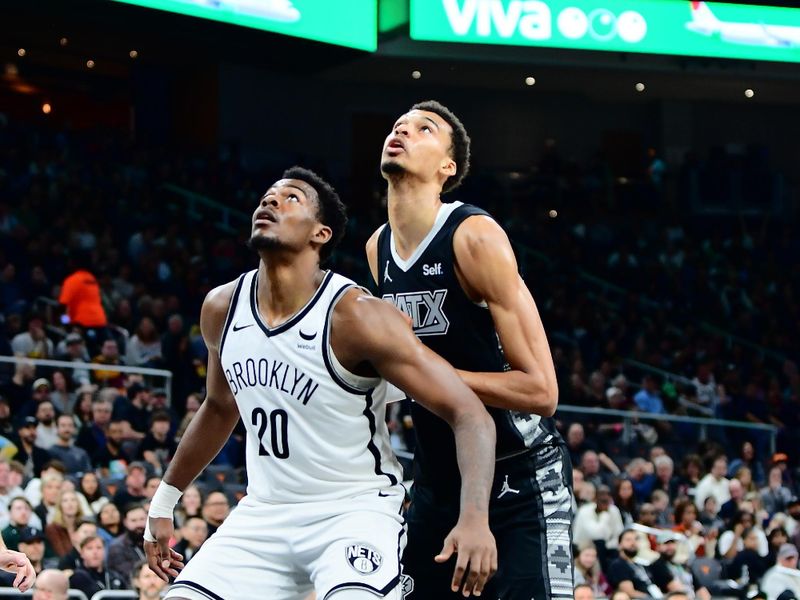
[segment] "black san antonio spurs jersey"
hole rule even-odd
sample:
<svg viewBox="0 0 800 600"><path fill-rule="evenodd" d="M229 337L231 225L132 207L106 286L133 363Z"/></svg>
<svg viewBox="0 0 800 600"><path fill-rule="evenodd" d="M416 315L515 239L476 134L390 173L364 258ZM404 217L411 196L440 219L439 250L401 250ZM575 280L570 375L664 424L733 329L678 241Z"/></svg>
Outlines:
<svg viewBox="0 0 800 600"><path fill-rule="evenodd" d="M481 372L497 372L508 370L489 310L485 305L476 304L463 291L455 273L453 235L465 218L475 215L488 215L485 211L470 205L456 202L442 205L431 230L409 259L404 261L397 254L388 222L379 234L378 247L378 290L381 297L393 303L412 319L415 332L423 343L459 369ZM416 403L412 404L412 414L418 442L415 460L415 478L418 482L456 494L460 486L453 433L447 423ZM497 426L497 459L520 454L531 448L550 444L559 439L552 419L541 419L536 415L487 407Z"/></svg>

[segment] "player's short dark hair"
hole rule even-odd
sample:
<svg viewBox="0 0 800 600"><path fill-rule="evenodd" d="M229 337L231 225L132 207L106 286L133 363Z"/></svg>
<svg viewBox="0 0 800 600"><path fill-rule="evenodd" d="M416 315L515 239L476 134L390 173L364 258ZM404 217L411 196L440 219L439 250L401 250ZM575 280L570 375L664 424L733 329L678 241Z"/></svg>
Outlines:
<svg viewBox="0 0 800 600"><path fill-rule="evenodd" d="M434 113L446 121L452 130L450 153L456 164L456 174L449 177L444 183L442 191L446 193L458 187L469 172L470 160L470 138L464 126L458 117L449 109L434 99L414 104L410 110L420 110Z"/></svg>
<svg viewBox="0 0 800 600"><path fill-rule="evenodd" d="M346 208L339 196L332 186L315 172L299 166L294 166L283 172L282 179L295 179L303 181L314 189L318 197L319 221L331 229L332 235L331 240L320 248L320 262L324 262L331 254L341 240L345 232L347 220Z"/></svg>

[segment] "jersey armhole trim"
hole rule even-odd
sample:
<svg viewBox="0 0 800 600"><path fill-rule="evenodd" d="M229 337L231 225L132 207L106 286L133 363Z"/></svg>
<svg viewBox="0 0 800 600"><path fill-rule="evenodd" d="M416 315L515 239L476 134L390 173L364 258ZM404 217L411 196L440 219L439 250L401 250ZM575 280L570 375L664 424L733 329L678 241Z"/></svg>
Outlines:
<svg viewBox="0 0 800 600"><path fill-rule="evenodd" d="M240 276L230 301L219 346L219 356L221 357L229 329L232 323L241 290L246 274L239 275Z"/></svg>
<svg viewBox="0 0 800 600"><path fill-rule="evenodd" d="M334 366L334 360L338 363L330 343L331 339L331 317L336 306L347 291L354 288L363 289L359 286L349 283L341 287L333 296L330 303L323 327L322 346L322 355L325 366L333 381L343 389L352 394L363 396L369 394L375 385L363 389L356 387L343 379ZM366 380L373 379L358 376L351 374L355 377ZM379 378L374 378L375 383L379 383Z"/></svg>

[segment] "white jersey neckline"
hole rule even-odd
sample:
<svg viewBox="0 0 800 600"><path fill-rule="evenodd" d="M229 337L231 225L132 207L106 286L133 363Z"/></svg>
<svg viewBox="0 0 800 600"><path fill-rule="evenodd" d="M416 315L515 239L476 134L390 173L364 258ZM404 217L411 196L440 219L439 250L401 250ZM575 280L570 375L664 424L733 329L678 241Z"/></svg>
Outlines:
<svg viewBox="0 0 800 600"><path fill-rule="evenodd" d="M250 294L250 304L253 317L258 325L267 336L276 335L287 330L300 321L311 310L318 300L331 280L333 274L331 270L326 270L322 281L314 293L305 305L285 321L278 325L271 327L261 315L258 304L258 296L257 296L260 267L256 271L252 279Z"/></svg>

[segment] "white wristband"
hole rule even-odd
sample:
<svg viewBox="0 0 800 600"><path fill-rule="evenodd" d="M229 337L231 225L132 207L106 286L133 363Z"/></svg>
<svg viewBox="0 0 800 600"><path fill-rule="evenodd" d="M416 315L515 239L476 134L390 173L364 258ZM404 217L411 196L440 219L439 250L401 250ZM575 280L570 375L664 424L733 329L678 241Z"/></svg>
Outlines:
<svg viewBox="0 0 800 600"><path fill-rule="evenodd" d="M151 501L148 516L150 518L173 518L174 509L182 495L182 491L162 481L161 481Z"/></svg>

